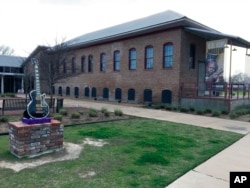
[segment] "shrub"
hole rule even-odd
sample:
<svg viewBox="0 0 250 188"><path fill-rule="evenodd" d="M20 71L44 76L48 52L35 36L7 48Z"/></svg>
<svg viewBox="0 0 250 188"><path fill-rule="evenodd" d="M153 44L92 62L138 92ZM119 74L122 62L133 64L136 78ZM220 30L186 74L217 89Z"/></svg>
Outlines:
<svg viewBox="0 0 250 188"><path fill-rule="evenodd" d="M82 115L85 113L82 111L78 111L79 114Z"/></svg>
<svg viewBox="0 0 250 188"><path fill-rule="evenodd" d="M62 121L62 115L60 114L55 114L53 117L55 120Z"/></svg>
<svg viewBox="0 0 250 188"><path fill-rule="evenodd" d="M190 112L194 112L195 110L195 108L194 107L190 107L189 110Z"/></svg>
<svg viewBox="0 0 250 188"><path fill-rule="evenodd" d="M160 105L155 105L154 104L153 109L161 109Z"/></svg>
<svg viewBox="0 0 250 188"><path fill-rule="evenodd" d="M174 106L171 108L171 110L176 111L178 110L178 107Z"/></svg>
<svg viewBox="0 0 250 188"><path fill-rule="evenodd" d="M202 110L198 110L197 109L196 114L201 115L205 114L204 113L204 111Z"/></svg>
<svg viewBox="0 0 250 188"><path fill-rule="evenodd" d="M231 112L229 114L230 119L234 119L238 118L238 115L236 113L232 112Z"/></svg>
<svg viewBox="0 0 250 188"><path fill-rule="evenodd" d="M165 105L164 109L165 107L165 111L166 110L170 111L173 110L174 107L169 104Z"/></svg>
<svg viewBox="0 0 250 188"><path fill-rule="evenodd" d="M212 110L210 109L206 109L205 108L204 113L212 113Z"/></svg>
<svg viewBox="0 0 250 188"><path fill-rule="evenodd" d="M163 104L158 105L160 106L160 109L165 109L165 107L166 105L162 103Z"/></svg>
<svg viewBox="0 0 250 188"><path fill-rule="evenodd" d="M179 110L183 107L179 106L176 106L176 111L181 111Z"/></svg>
<svg viewBox="0 0 250 188"><path fill-rule="evenodd" d="M5 123L7 123L9 121L7 117L5 116L1 116L0 118L0 122Z"/></svg>
<svg viewBox="0 0 250 188"><path fill-rule="evenodd" d="M80 113L78 112L74 112L71 114L71 118L74 119L79 119L80 117Z"/></svg>
<svg viewBox="0 0 250 188"><path fill-rule="evenodd" d="M245 115L248 114L248 110L246 109L239 109L241 110L236 110L235 113L239 116Z"/></svg>
<svg viewBox="0 0 250 188"><path fill-rule="evenodd" d="M101 111L103 113L108 112L108 111L106 108L102 108Z"/></svg>
<svg viewBox="0 0 250 188"><path fill-rule="evenodd" d="M220 112L218 111L213 111L212 114L213 117L217 117L220 116Z"/></svg>
<svg viewBox="0 0 250 188"><path fill-rule="evenodd" d="M165 105L165 110L171 111L172 110L172 106L170 105Z"/></svg>
<svg viewBox="0 0 250 188"><path fill-rule="evenodd" d="M222 109L221 114L226 115L228 115L228 111L227 110L223 110Z"/></svg>
<svg viewBox="0 0 250 188"><path fill-rule="evenodd" d="M98 111L96 109L90 108L88 112L90 117L97 117L98 115Z"/></svg>
<svg viewBox="0 0 250 188"><path fill-rule="evenodd" d="M109 117L110 115L111 114L107 111L105 111L104 114L105 117Z"/></svg>
<svg viewBox="0 0 250 188"><path fill-rule="evenodd" d="M109 117L110 115L109 111L105 108L102 108L101 111L104 115L105 117Z"/></svg>
<svg viewBox="0 0 250 188"><path fill-rule="evenodd" d="M243 115L250 114L250 105L244 105L236 107L233 111L230 112L229 116L231 115L230 119L231 118L232 119L231 117L236 118Z"/></svg>
<svg viewBox="0 0 250 188"><path fill-rule="evenodd" d="M123 116L123 112L121 110L117 109L114 111L114 114L117 116Z"/></svg>
<svg viewBox="0 0 250 188"><path fill-rule="evenodd" d="M59 110L59 114L61 114L63 116L67 116L68 113L66 109L64 108L63 108Z"/></svg>
<svg viewBox="0 0 250 188"><path fill-rule="evenodd" d="M180 108L180 112L183 112L186 113L190 111L186 108L182 107Z"/></svg>

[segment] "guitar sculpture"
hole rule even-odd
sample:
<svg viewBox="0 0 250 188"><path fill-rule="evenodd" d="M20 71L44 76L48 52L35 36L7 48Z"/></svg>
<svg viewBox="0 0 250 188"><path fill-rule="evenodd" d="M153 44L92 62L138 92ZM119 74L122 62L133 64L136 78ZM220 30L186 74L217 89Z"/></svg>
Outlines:
<svg viewBox="0 0 250 188"><path fill-rule="evenodd" d="M36 89L31 91L29 95L30 99L30 101L27 106L26 115L29 118L44 118L48 116L49 114L49 107L45 100L45 94L41 94L40 91L39 71L38 66L38 60L34 58L32 58L32 63L34 64L35 70L35 77Z"/></svg>

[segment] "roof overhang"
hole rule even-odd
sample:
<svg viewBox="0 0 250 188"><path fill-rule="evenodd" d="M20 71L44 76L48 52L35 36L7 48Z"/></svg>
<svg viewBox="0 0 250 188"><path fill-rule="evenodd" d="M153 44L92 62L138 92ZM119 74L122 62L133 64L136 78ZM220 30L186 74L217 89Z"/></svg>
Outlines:
<svg viewBox="0 0 250 188"><path fill-rule="evenodd" d="M228 39L228 43L233 45L245 48L250 48L250 42L249 42L246 40L237 36L231 35L226 34L215 31L201 29L190 27L186 27L184 28L186 31L201 37L207 40L208 41L224 39Z"/></svg>

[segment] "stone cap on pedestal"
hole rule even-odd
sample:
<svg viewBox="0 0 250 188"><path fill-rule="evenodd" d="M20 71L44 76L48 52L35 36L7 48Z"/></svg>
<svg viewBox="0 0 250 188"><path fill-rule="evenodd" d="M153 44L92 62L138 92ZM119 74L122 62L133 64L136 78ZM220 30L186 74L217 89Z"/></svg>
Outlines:
<svg viewBox="0 0 250 188"><path fill-rule="evenodd" d="M36 126L50 124L52 126L56 126L61 125L61 122L57 120L51 119L51 121L47 123L43 123L31 124L27 124L21 121L15 122L9 122L9 126L15 126L17 128L28 128L32 126Z"/></svg>

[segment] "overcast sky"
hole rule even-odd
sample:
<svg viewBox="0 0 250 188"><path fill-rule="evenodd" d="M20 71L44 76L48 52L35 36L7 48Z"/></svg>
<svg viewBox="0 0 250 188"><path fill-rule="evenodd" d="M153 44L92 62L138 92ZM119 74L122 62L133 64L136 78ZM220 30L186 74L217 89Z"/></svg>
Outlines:
<svg viewBox="0 0 250 188"><path fill-rule="evenodd" d="M250 14L250 0L172 0L0 0L0 16L1 20L0 33L0 45L7 45L15 50L15 55L27 56L35 49L37 45L54 45L56 39L60 40L65 37L68 40L89 32L115 25L165 11L170 9L221 32L238 36L250 41L250 24L249 20Z"/></svg>

